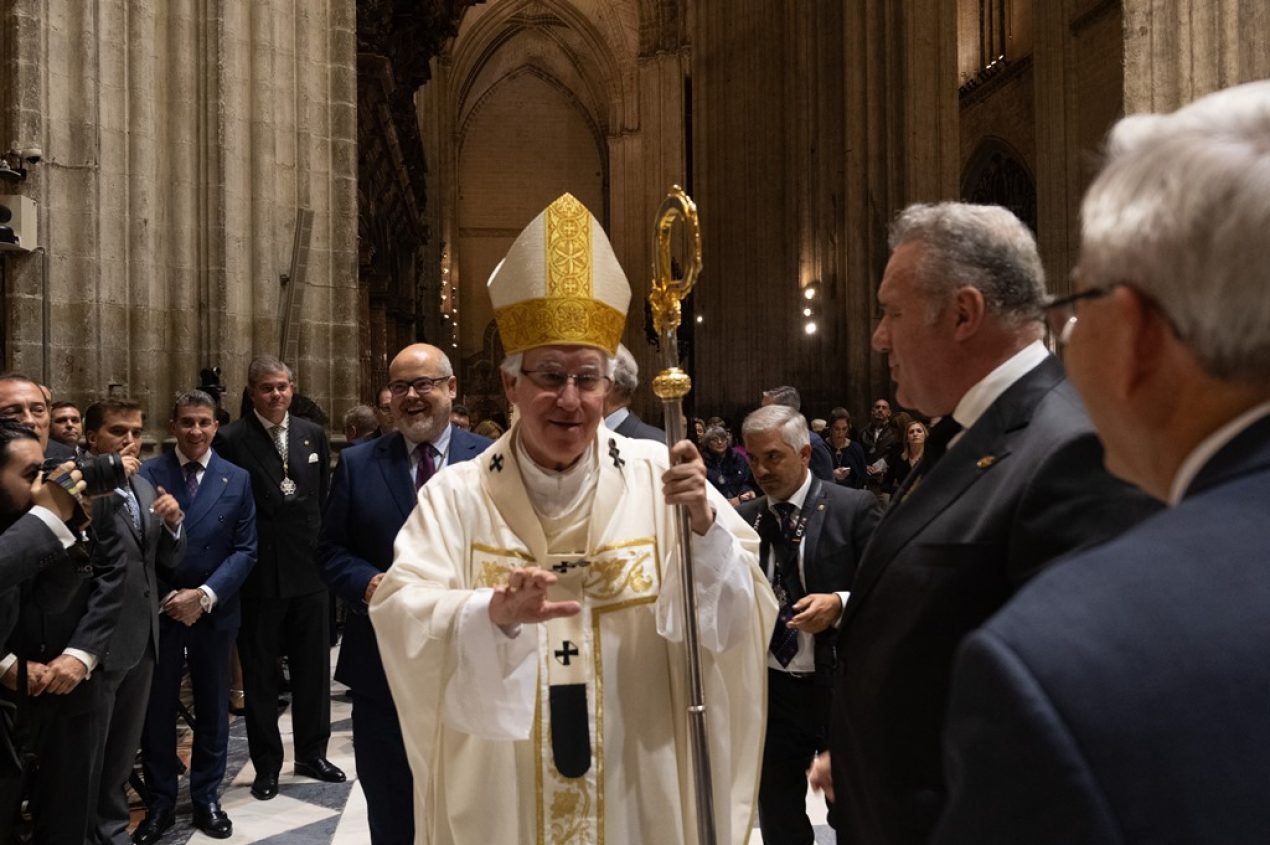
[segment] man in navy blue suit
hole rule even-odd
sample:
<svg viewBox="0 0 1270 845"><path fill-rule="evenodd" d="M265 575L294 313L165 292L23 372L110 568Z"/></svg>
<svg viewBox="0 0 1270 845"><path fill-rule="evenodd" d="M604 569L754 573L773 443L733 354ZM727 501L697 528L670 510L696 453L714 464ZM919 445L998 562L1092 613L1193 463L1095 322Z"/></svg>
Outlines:
<svg viewBox="0 0 1270 845"><path fill-rule="evenodd" d="M1122 119L1110 136L1108 161L1083 202L1081 251L1073 294L1049 304L1050 326L1065 347L1065 365L1106 447L1106 466L1171 507L1101 548L1076 555L1037 578L961 648L952 686L945 759L951 793L935 839L939 843L1270 843L1270 658L1270 342L1270 250L1270 80L1212 94L1169 116L1137 115Z"/></svg>
<svg viewBox="0 0 1270 845"><path fill-rule="evenodd" d="M492 442L449 423L456 382L450 361L442 351L425 343L405 347L389 365L391 408L397 431L347 449L341 454L324 520L319 555L326 581L351 608L334 678L349 686L352 694L354 746L359 779L366 797L372 843L413 843L413 782L394 705L366 607L393 559L393 541L416 504L417 492L440 468L476 457Z"/></svg>
<svg viewBox="0 0 1270 845"><path fill-rule="evenodd" d="M216 403L209 394L196 390L179 395L169 424L176 441L176 450L143 463L140 475L175 496L185 515L186 553L167 583L161 585L159 657L153 680L142 740L144 768L151 799L146 816L132 837L141 845L156 842L173 823L177 792L176 719L183 669L188 662L197 717L189 775L194 825L212 838L229 838L233 824L218 803L218 791L226 769L231 648L238 632L241 616L239 590L255 562L257 552L254 501L248 472L219 457L210 447L217 430Z"/></svg>

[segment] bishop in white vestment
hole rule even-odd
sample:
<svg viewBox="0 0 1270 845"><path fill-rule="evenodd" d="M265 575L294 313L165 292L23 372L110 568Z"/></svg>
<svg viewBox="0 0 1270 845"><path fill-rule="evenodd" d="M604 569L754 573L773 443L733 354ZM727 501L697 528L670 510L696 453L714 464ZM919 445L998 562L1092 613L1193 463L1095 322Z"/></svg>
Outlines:
<svg viewBox="0 0 1270 845"><path fill-rule="evenodd" d="M442 470L421 491L418 506L397 538L393 565L373 597L371 614L415 778L417 842L446 843L696 843L674 505L685 504L690 519L718 842L746 843L753 824L764 728L766 650L777 610L757 562L757 537L705 480L704 464L688 441L672 446L626 439L599 424L630 291L599 224L575 199L565 194L525 229L489 282L508 359L503 364L503 385L519 413L517 424L480 458Z"/></svg>

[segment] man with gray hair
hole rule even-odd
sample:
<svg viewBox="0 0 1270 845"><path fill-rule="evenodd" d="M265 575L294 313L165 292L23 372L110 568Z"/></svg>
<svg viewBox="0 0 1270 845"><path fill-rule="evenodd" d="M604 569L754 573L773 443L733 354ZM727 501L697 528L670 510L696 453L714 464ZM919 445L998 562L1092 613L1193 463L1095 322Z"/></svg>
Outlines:
<svg viewBox="0 0 1270 845"><path fill-rule="evenodd" d="M789 406L774 404L754 410L743 422L742 433L754 479L765 495L739 505L738 514L760 534L760 562L781 605L766 657L768 706L759 799L759 822L766 845L811 845L816 839L806 812L806 772L816 754L826 748L838 628L858 563L880 515L876 499L871 493L821 481L810 472L811 438L804 416Z"/></svg>
<svg viewBox="0 0 1270 845"><path fill-rule="evenodd" d="M345 436L349 444L353 444L363 442L368 439L372 439L378 425L378 421L374 409L367 405L359 404L348 410L344 415L342 421Z"/></svg>
<svg viewBox="0 0 1270 845"><path fill-rule="evenodd" d="M953 680L946 759L951 797L936 837L937 842L1118 843L1270 843L1270 819L1263 788L1270 780L1270 569L1270 541L1265 530L1270 484L1270 258L1263 242L1270 229L1270 80L1217 92L1169 116L1139 115L1123 119L1111 133L1108 160L1083 202L1082 243L1074 294L1050 303L1049 322L1063 344L1069 377L1089 406L1111 470L1169 504L1169 509L1115 541L1072 558L1036 579L961 648Z"/></svg>
<svg viewBox="0 0 1270 845"><path fill-rule="evenodd" d="M622 344L618 345L612 379L613 383L604 401L604 424L606 428L628 437L666 442L665 432L661 429L643 422L630 408L634 392L639 387L639 372L638 365L630 351Z"/></svg>
<svg viewBox="0 0 1270 845"><path fill-rule="evenodd" d="M873 337L873 348L887 355L898 403L939 421L932 429L922 459L894 495L895 504L878 528L860 567L841 626L840 659L851 670L837 675L831 741L836 823L852 843L925 843L937 818L945 793L940 753L947 689L957 642L999 608L1021 584L1058 556L1116 535L1153 509L1147 498L1102 469L1102 449L1077 396L1042 342L1043 271L1031 232L1003 207L943 203L908 207L891 228L892 253L877 294L881 316Z"/></svg>

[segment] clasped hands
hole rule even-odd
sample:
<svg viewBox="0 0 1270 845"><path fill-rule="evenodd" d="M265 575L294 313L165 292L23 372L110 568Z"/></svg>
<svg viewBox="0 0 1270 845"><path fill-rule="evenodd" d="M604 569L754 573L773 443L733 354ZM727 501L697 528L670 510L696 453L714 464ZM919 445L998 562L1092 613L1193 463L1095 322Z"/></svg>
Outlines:
<svg viewBox="0 0 1270 845"><path fill-rule="evenodd" d="M489 607L489 617L494 624L504 628L526 623L535 623L577 614L581 609L578 601L547 601L547 590L559 579L555 573L533 567L512 569L505 585L495 588ZM662 475L663 493L667 506L682 505L686 508L692 530L699 535L704 535L714 523L715 513L708 500L706 468L694 444L686 439L678 442L669 451L671 467Z"/></svg>

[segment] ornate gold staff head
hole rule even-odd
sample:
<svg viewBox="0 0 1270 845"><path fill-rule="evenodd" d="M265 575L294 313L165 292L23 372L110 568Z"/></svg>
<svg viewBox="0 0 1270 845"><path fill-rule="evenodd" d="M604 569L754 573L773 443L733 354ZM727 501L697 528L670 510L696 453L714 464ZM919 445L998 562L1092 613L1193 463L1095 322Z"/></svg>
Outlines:
<svg viewBox="0 0 1270 845"><path fill-rule="evenodd" d="M655 377L652 384L655 395L664 400L683 399L691 390L691 378L679 367L675 333L682 322L681 301L691 292L702 265L700 228L695 202L676 184L668 194L658 211L655 223L654 272L649 298L655 330L666 344L668 368ZM687 228L691 249L687 267L682 278L674 279L671 263L671 231L676 220L682 220Z"/></svg>
<svg viewBox="0 0 1270 845"><path fill-rule="evenodd" d="M663 337L677 329L681 322L681 300L691 292L702 265L700 228L695 204L679 185L674 185L658 210L655 225L654 272L649 299L656 332ZM687 228L692 252L683 278L673 279L671 261L671 235L673 224L680 218Z"/></svg>

